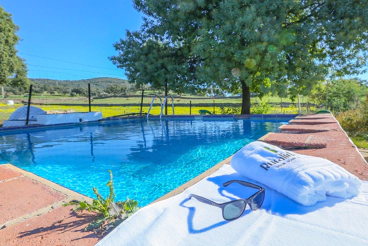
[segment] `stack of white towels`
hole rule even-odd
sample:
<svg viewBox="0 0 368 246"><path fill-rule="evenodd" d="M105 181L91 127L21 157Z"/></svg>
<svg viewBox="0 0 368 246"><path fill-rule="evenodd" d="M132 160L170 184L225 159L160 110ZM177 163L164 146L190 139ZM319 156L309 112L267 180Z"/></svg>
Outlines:
<svg viewBox="0 0 368 246"><path fill-rule="evenodd" d="M244 147L234 155L231 161L231 166L240 174L267 186L281 193L295 201L305 206L310 206L322 201L326 200L326 196L330 196L340 198L350 198L359 194L359 190L361 186L361 181L355 176L339 166L326 159L298 154L277 147L260 141L256 141L249 144Z"/></svg>

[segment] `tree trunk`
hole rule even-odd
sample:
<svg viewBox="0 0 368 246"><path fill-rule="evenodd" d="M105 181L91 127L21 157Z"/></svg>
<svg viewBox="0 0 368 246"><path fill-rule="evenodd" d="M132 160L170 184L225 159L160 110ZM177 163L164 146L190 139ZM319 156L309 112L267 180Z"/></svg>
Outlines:
<svg viewBox="0 0 368 246"><path fill-rule="evenodd" d="M250 109L251 105L250 98L250 89L243 80L241 80L242 90L242 105L241 114L250 114Z"/></svg>

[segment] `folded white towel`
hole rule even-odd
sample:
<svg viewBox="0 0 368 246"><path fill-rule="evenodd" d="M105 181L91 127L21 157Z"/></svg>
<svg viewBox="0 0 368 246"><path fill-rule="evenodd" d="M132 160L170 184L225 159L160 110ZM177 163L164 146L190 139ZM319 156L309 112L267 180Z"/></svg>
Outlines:
<svg viewBox="0 0 368 246"><path fill-rule="evenodd" d="M326 159L298 154L293 152L284 150L278 147L259 141L255 141L245 146L234 155L231 161L231 166L240 174L263 184L281 193L299 203L305 206L310 206L320 201L326 200L326 195L341 198L350 198L357 195L361 186L361 182L358 178L339 166Z"/></svg>

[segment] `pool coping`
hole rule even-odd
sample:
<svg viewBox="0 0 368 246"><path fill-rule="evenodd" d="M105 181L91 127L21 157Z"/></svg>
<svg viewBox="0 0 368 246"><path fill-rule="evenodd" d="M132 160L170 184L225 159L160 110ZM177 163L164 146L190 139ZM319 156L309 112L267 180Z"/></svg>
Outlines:
<svg viewBox="0 0 368 246"><path fill-rule="evenodd" d="M192 186L200 181L205 178L209 176L213 173L215 172L223 166L223 165L230 164L230 161L233 155L220 162L211 168L207 170L199 175L180 186L161 197L150 203L151 204L157 203L158 202L169 198L179 194L191 186Z"/></svg>
<svg viewBox="0 0 368 246"><path fill-rule="evenodd" d="M1 164L0 166L3 166L8 169L16 172L21 174L21 176L5 180L1 180L0 183L10 181L19 178L24 177L36 181L42 185L50 188L55 191L65 195L65 198L60 201L27 214L19 217L13 220L8 221L0 225L0 230L3 228L22 222L35 216L39 216L47 213L68 203L72 201L86 201L91 203L93 199L89 197L77 192L39 176L33 173L26 171L11 164L7 163L8 164Z"/></svg>
<svg viewBox="0 0 368 246"><path fill-rule="evenodd" d="M271 119L284 119L295 118L298 114L254 114L252 115L170 115L161 117L156 115L148 117L151 120L164 120L168 119L183 120L193 119L194 120L211 120L222 119L220 120L229 119L256 119L264 120ZM8 133L17 132L25 130L46 130L53 129L66 128L78 126L86 126L109 122L117 122L133 120L137 120L148 119L144 116L130 116L122 118L118 117L114 118L113 117L103 118L97 121L93 121L77 123L67 123L59 124L41 125L35 124L24 126L4 127L0 127L0 133Z"/></svg>
<svg viewBox="0 0 368 246"><path fill-rule="evenodd" d="M92 199L79 193L52 182L35 174L29 172L9 164L0 164L0 191L2 195L2 199L0 202L0 207L3 217L0 224L0 245L80 245L95 245L102 237L94 232L83 229L91 222L98 217L96 213L82 212L84 213L76 213L71 206L63 206L74 200L91 202Z"/></svg>
<svg viewBox="0 0 368 246"><path fill-rule="evenodd" d="M155 120L168 119L190 119L197 120L230 119L253 119L257 120L278 119L292 119L296 117L296 114L254 114L252 115L175 115L159 117L160 116L151 116L151 119ZM61 128L65 128L79 126L95 125L105 121L114 121L116 122L130 120L140 120L147 117L137 116L129 116L126 118L121 118L117 119L113 118L106 119L102 119L98 121L77 123L54 124L50 125L33 125L17 127L8 127L4 128L0 127L0 133L5 132L17 132L23 130L46 130L54 127ZM70 200L84 200L91 202L93 199L89 197L46 179L8 163L9 164L0 164L0 165L4 165L13 170L19 172L28 177L50 187L55 190L67 195L70 197L74 197ZM150 203L151 204L155 203L173 196L182 192L182 191L198 182L204 178L210 175L226 164L230 164L230 161L233 155L232 155L219 163L197 176L173 190Z"/></svg>
<svg viewBox="0 0 368 246"><path fill-rule="evenodd" d="M34 174L12 165L13 164L2 164L0 166L4 165L8 168L17 172L21 173L25 176L31 179L41 183L46 186L63 194L67 194L67 199L64 201L79 200L83 200L92 201L91 198L78 193L60 185ZM161 197L149 204L152 204L167 199L181 193L188 188L215 172L224 165L229 165L233 155L218 163L211 168L175 189ZM39 212L42 212L41 216L43 216L49 212L56 209L50 206L34 212L17 220L13 220L6 223L7 227L11 225L16 226L22 222L30 220L35 217L40 216ZM339 129L338 130L344 133L344 137L355 146L355 148L351 148L351 151L357 151L358 155L364 160L364 159L359 152L356 147L351 141L344 130L341 128L340 124L336 121ZM274 133L268 133L263 136L258 139L258 140L267 142L267 138ZM257 119L272 118L270 117L263 117L258 116L254 117L242 117L245 118L253 118ZM334 150L327 147L325 149L326 153ZM220 117L210 117L206 116L205 119L222 118ZM346 159L348 165L350 160L348 155ZM290 115L288 115L281 118L290 118ZM59 201L56 206L60 206L62 205ZM280 127L280 133L283 133L282 127ZM223 118L231 118L231 116L221 117ZM326 134L326 132L322 132L319 134ZM303 124L299 126L303 129ZM293 134L298 135L298 133L290 133ZM153 120L159 119L158 117ZM69 127L70 123L66 126ZM86 125L83 122L82 125ZM365 166L368 166L366 162ZM90 245L87 242L86 245ZM332 117L336 120L333 115ZM135 119L138 117L134 117ZM188 119L189 117L185 118Z"/></svg>
<svg viewBox="0 0 368 246"><path fill-rule="evenodd" d="M151 204L167 199L183 192L183 191L197 183L203 179L211 175L212 174L224 165L228 164L229 166L233 155L232 155L201 174L189 181L170 192L152 202ZM348 139L355 147L354 149L367 165L368 163L348 136L339 123L333 115L330 115L334 118L334 123L337 123L339 130L341 130ZM267 142L267 138L272 134L274 134L274 132L269 132L264 135L258 139L260 141ZM283 125L279 127L280 132L282 132L283 126L286 126L284 125ZM293 121L293 119L292 119L285 125L290 125L291 121ZM322 147L320 146L309 146L311 147L320 148ZM328 146L324 146L321 148L325 148ZM307 125L305 126L309 126L311 125ZM293 134L297 134L299 133L295 133ZM311 121L312 123L312 118Z"/></svg>
<svg viewBox="0 0 368 246"><path fill-rule="evenodd" d="M76 200L81 201L85 201L83 200L90 202L92 201L92 198L91 198L68 188L44 178L33 173L20 168L13 165L13 164L8 163L6 164L0 164L12 170L20 173L24 176L33 180L37 181L42 184L52 188L53 189L63 194L67 195L68 201Z"/></svg>

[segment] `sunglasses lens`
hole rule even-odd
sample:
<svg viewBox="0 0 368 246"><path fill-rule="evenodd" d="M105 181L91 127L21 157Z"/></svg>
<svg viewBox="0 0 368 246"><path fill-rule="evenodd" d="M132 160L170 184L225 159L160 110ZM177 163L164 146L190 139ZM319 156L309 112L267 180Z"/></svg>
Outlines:
<svg viewBox="0 0 368 246"><path fill-rule="evenodd" d="M264 199L265 195L265 191L264 190L255 197L251 200L250 201L249 203L252 210L256 210L260 208L262 206Z"/></svg>
<svg viewBox="0 0 368 246"><path fill-rule="evenodd" d="M241 201L235 201L226 205L224 208L223 214L225 219L228 220L234 219L240 216L243 212L245 208L246 204L244 201L240 200Z"/></svg>

